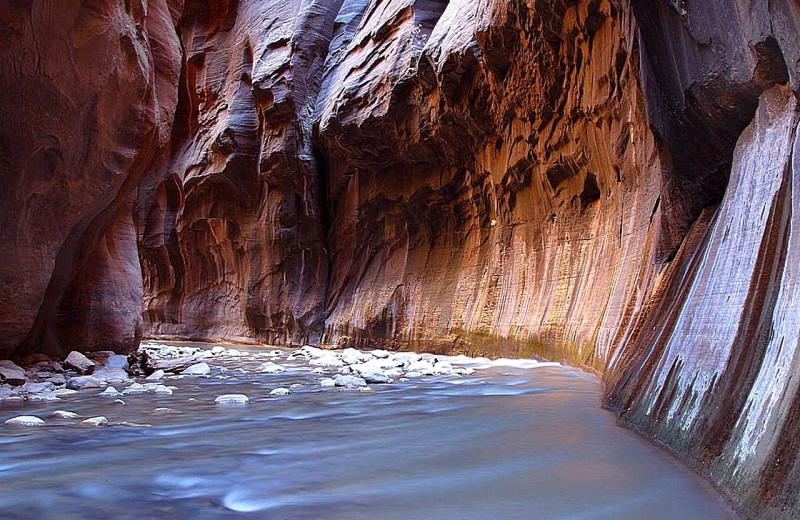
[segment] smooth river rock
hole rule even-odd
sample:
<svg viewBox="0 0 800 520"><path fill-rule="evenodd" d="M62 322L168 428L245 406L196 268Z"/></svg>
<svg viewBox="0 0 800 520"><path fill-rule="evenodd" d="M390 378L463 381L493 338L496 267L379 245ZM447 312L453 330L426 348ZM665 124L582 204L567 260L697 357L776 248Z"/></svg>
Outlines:
<svg viewBox="0 0 800 520"><path fill-rule="evenodd" d="M38 417L34 416L19 416L12 418L5 421L5 425L24 427L34 427L41 426L45 425L45 421Z"/></svg>

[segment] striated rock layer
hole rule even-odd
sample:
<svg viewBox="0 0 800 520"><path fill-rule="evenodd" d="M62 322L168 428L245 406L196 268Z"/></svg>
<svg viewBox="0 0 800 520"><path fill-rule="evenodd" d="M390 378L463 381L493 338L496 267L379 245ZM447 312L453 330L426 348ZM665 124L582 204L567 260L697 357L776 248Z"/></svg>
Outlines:
<svg viewBox="0 0 800 520"><path fill-rule="evenodd" d="M0 12L0 143L0 178L8 198L0 210L5 261L0 268L3 352L129 349L143 334L160 337L388 347L555 358L602 373L608 390L607 403L623 421L669 447L712 479L748 517L795 518L800 510L800 397L795 375L800 367L798 196L800 173L800 7L795 0L285 0L136 0L131 2L7 0Z"/></svg>

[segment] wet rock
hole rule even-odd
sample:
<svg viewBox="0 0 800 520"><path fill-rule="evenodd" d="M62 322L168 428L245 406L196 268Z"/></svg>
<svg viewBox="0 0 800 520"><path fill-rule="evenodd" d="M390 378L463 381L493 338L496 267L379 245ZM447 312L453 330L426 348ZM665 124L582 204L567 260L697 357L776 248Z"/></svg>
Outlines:
<svg viewBox="0 0 800 520"><path fill-rule="evenodd" d="M104 391L97 395L104 397L112 397L116 398L124 394L120 393L114 386L108 386Z"/></svg>
<svg viewBox="0 0 800 520"><path fill-rule="evenodd" d="M400 365L403 366L407 366L422 359L422 358L419 354L412 352L399 352L392 355L392 359Z"/></svg>
<svg viewBox="0 0 800 520"><path fill-rule="evenodd" d="M97 417L92 417L84 420L79 423L82 426L88 427L92 427L107 426L108 424L108 419L103 416L95 416Z"/></svg>
<svg viewBox="0 0 800 520"><path fill-rule="evenodd" d="M165 374L164 370L159 369L154 372L145 378L147 380L153 381L162 379L165 375Z"/></svg>
<svg viewBox="0 0 800 520"><path fill-rule="evenodd" d="M387 384L392 382L392 379L384 373L376 372L372 372L368 373L362 373L361 375L364 380L369 384Z"/></svg>
<svg viewBox="0 0 800 520"><path fill-rule="evenodd" d="M215 403L219 405L244 405L249 403L249 397L243 394L224 394L219 396L215 398Z"/></svg>
<svg viewBox="0 0 800 520"><path fill-rule="evenodd" d="M122 405L122 406L126 405L125 401L121 399L115 399L114 402L114 404Z"/></svg>
<svg viewBox="0 0 800 520"><path fill-rule="evenodd" d="M190 366L180 372L185 375L208 375L211 370L209 365L205 362L201 362Z"/></svg>
<svg viewBox="0 0 800 520"><path fill-rule="evenodd" d="M173 388L168 386L162 385L158 385L154 388L153 392L157 395L172 395L174 392Z"/></svg>
<svg viewBox="0 0 800 520"><path fill-rule="evenodd" d="M63 374L49 374L45 379L46 382L49 382L55 385L65 385L67 380Z"/></svg>
<svg viewBox="0 0 800 520"><path fill-rule="evenodd" d="M67 388L73 390L80 390L92 388L101 388L107 385L103 381L87 374L86 376L79 376L71 378L67 381Z"/></svg>
<svg viewBox="0 0 800 520"><path fill-rule="evenodd" d="M264 362L259 367L260 372L264 373L271 374L281 373L285 371L285 367L281 365L276 364L272 362Z"/></svg>
<svg viewBox="0 0 800 520"><path fill-rule="evenodd" d="M130 379L126 370L119 368L112 368L104 366L96 369L91 376L105 383L122 383L126 382Z"/></svg>
<svg viewBox="0 0 800 520"><path fill-rule="evenodd" d="M356 349L352 348L348 348L343 350L341 354L341 358L343 362L349 365L361 363L367 361L372 357L370 354L362 352Z"/></svg>
<svg viewBox="0 0 800 520"><path fill-rule="evenodd" d="M361 387L367 386L367 382L363 378L355 376L349 375L343 375L339 374L333 377L335 386L340 387L352 388Z"/></svg>
<svg viewBox="0 0 800 520"><path fill-rule="evenodd" d="M45 421L40 418L35 416L30 416L24 415L12 418L5 421L6 425L22 427L34 427L41 426L45 425Z"/></svg>
<svg viewBox="0 0 800 520"><path fill-rule="evenodd" d="M52 390L52 394L59 398L64 397L68 397L77 394L78 392L77 390L65 388L60 388L53 391Z"/></svg>
<svg viewBox="0 0 800 520"><path fill-rule="evenodd" d="M121 369L127 371L129 368L129 361L127 356L112 353L107 359L103 365L104 367Z"/></svg>
<svg viewBox="0 0 800 520"><path fill-rule="evenodd" d="M90 374L94 371L96 364L81 353L73 350L64 361L65 365L75 370L81 374Z"/></svg>
<svg viewBox="0 0 800 520"><path fill-rule="evenodd" d="M49 392L35 393L27 395L27 400L32 402L41 401L57 401L61 398L52 391Z"/></svg>
<svg viewBox="0 0 800 520"><path fill-rule="evenodd" d="M269 395L274 396L278 396L287 395L291 394L291 390L287 388L281 387L273 389L269 393Z"/></svg>
<svg viewBox="0 0 800 520"><path fill-rule="evenodd" d="M433 363L427 360L422 359L413 362L407 366L407 370L410 372L415 372L419 373L423 375L434 375L436 372L434 368Z"/></svg>
<svg viewBox="0 0 800 520"><path fill-rule="evenodd" d="M55 385L49 382L45 382L37 383L29 382L21 387L22 390L30 394L49 392L53 391L55 389Z"/></svg>
<svg viewBox="0 0 800 520"><path fill-rule="evenodd" d="M122 395L132 395L153 394L170 395L173 393L173 389L164 385L156 383L148 383L142 384L138 383L134 383L122 391Z"/></svg>
<svg viewBox="0 0 800 520"><path fill-rule="evenodd" d="M50 413L53 417L61 419L76 419L80 417L80 415L76 413L68 411L62 410L57 410Z"/></svg>
<svg viewBox="0 0 800 520"><path fill-rule="evenodd" d="M296 389L303 388L304 386L303 384L299 383L295 383L291 385L290 386L289 388L293 390Z"/></svg>

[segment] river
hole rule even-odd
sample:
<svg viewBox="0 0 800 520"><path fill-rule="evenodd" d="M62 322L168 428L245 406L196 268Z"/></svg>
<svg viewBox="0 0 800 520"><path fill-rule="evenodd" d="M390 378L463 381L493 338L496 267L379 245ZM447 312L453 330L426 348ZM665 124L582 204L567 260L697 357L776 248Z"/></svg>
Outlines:
<svg viewBox="0 0 800 520"><path fill-rule="evenodd" d="M58 402L28 403L0 407L0 422L21 413L47 418L48 426L24 429L0 425L0 518L55 519L248 518L270 520L450 519L457 520L719 519L735 517L708 484L668 454L615 423L614 415L600 408L601 386L596 377L567 367L521 362L452 360L477 368L471 376L427 376L386 385L371 385L371 392L319 387L320 374L312 373L304 360L280 361L288 370L278 374L262 374L253 369L263 360L249 356L257 347L236 347L246 355L213 364L212 376L166 379L175 389L172 395L125 395L124 405L89 389ZM108 417L110 426L84 429L67 420L50 420L50 414L57 409ZM251 398L246 406L221 406L214 403L216 395L241 392ZM269 389L299 383L305 385L284 396L269 396Z"/></svg>

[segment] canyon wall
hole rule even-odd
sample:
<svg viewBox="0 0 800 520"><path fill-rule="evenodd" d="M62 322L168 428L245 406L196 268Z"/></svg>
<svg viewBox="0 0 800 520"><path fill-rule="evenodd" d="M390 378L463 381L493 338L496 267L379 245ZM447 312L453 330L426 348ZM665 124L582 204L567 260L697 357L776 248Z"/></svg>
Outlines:
<svg viewBox="0 0 800 520"><path fill-rule="evenodd" d="M4 202L0 207L0 242L4 258L0 266L0 351L6 354L35 351L58 354L72 350L134 349L142 333L141 303L142 287L132 209L138 186L155 159L161 146L169 141L177 94L176 88L180 69L180 45L174 29L181 9L165 0L129 2L63 0L59 1L3 0L0 5L0 186Z"/></svg>
<svg viewBox="0 0 800 520"><path fill-rule="evenodd" d="M800 398L796 374L800 368L798 196L800 185L800 7L795 0L562 0L205 0L63 1L5 0L0 10L1 180L5 188L2 240L7 258L0 270L4 353L133 348L142 333L150 337L389 347L558 359L603 374L607 404L624 422L659 441L712 479L747 517L793 518L800 509Z"/></svg>

